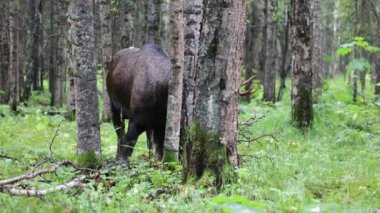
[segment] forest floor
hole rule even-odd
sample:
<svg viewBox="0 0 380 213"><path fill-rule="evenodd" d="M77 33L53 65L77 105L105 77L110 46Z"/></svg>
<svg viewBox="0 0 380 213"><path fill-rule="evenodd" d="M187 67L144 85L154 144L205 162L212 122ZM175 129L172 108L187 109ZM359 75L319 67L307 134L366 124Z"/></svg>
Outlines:
<svg viewBox="0 0 380 213"><path fill-rule="evenodd" d="M368 102L363 102L360 97L358 103L352 103L350 88L341 78L327 81L324 93L319 103L314 105L315 118L313 129L304 135L291 125L289 91L284 95L284 101L274 104L260 103L260 95L249 104L241 103L241 122L256 115L255 122L250 126L242 126L239 151L242 156L242 165L236 172L238 177L234 183L225 184L219 194L209 186L210 181L204 180L195 184L181 184L181 167L177 166L175 170L169 170L148 157L145 136L141 136L131 160L131 168L116 167L103 171L98 179L90 181L84 189L78 188L63 192L52 193L41 198L11 196L5 193L0 193L0 212L165 212L213 212L217 210L255 212L368 212L380 206L380 106L372 102L374 98L369 84L366 93ZM47 95L34 95L31 107L21 107L19 116L10 116L7 105L0 105L0 180L12 177L32 170L37 163L50 156L56 162L66 159L74 161L76 154L76 123L65 121L61 115L47 116L45 111L52 110L39 104L48 102ZM45 175L32 181L21 182L17 188L46 188L63 183L78 175L78 171L71 167L62 167L52 174ZM104 159L114 158L116 150L116 137L111 124L105 123L101 125L102 154ZM52 164L46 163L41 167L48 168ZM253 141L244 142L247 138Z"/></svg>

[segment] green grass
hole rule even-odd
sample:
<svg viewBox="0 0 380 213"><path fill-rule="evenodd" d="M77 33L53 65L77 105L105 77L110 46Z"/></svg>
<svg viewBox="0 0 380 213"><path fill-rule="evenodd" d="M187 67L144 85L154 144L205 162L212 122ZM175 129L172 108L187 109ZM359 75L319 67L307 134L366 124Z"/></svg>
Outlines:
<svg viewBox="0 0 380 213"><path fill-rule="evenodd" d="M275 137L263 137L252 143L239 143L239 151L242 156L242 166L237 170L238 178L236 183L224 185L220 194L215 194L215 190L208 186L207 180L191 185L182 185L181 180L181 168L177 166L174 171L165 169L161 164L150 159L147 153L145 136L141 136L131 160L132 167L128 170L118 167L105 171L100 182L91 182L88 188L50 194L43 198L12 197L6 194L0 194L0 202L1 212L125 212L133 211L150 212L164 211L173 212L213 212L217 209L236 212L245 210L249 212L312 212L319 209L323 212L369 212L374 208L380 208L380 124L373 123L380 120L380 108L370 102L352 103L349 87L339 78L335 80L329 80L320 102L314 105L315 115L314 127L310 132L303 134L290 125L290 99L289 91L285 94L283 102L272 104L262 104L259 96L249 104L241 103L241 120L245 120L254 113L258 117L264 116L251 126L241 131L253 138L269 133ZM23 115L11 116L8 112L8 107L1 104L0 109L6 116L0 118L0 154L9 156L18 160L0 158L0 180L34 169L32 165L37 163L49 155L49 146L58 125L63 118L59 116L44 116L40 105L34 105L29 108L21 108ZM54 160L70 159L74 161L76 152L76 123L63 121L52 148ZM112 125L107 123L101 125L102 151L104 159L114 158L116 150L116 138ZM29 187L46 187L63 183L76 175L72 168L60 168L56 174L44 176L50 183L36 181L27 183ZM373 100L371 85L368 84L366 100ZM47 100L42 96L33 100Z"/></svg>

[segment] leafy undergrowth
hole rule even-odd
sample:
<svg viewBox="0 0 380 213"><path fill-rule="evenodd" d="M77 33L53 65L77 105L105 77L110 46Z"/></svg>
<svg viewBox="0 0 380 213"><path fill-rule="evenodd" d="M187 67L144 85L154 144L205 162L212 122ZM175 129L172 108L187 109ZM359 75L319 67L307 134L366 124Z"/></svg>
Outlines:
<svg viewBox="0 0 380 213"><path fill-rule="evenodd" d="M341 78L330 82L319 103L314 105L315 115L314 128L304 135L291 126L289 91L284 97L284 101L276 104L263 104L259 102L260 96L249 104L241 103L241 121L248 119L252 114L256 115L256 122L251 126L242 128L243 140L248 138L257 140L250 142L240 142L239 147L243 165L237 170L238 178L235 183L225 185L219 195L205 180L196 184L181 184L181 166L173 170L167 170L164 166L148 157L145 136L141 136L131 160L131 168L116 167L103 171L100 178L89 183L87 188L54 193L41 198L20 197L0 194L0 212L97 212L213 212L217 210L237 212L368 212L375 208L380 208L380 122L380 108L370 102L352 103L349 90ZM50 155L49 146L58 126L63 119L62 115L46 116L40 104L22 108L18 116L10 116L7 106L1 105L0 112L5 115L0 120L0 180L32 170L34 165ZM63 121L52 146L52 158L57 161L65 159L74 161L76 147L75 122ZM25 182L19 187L44 188L57 185L71 179L77 175L75 170L69 167L63 167L53 174L47 175L32 182ZM111 124L104 123L101 128L103 160L112 159L116 151L116 137ZM368 87L366 100L373 100L372 90Z"/></svg>

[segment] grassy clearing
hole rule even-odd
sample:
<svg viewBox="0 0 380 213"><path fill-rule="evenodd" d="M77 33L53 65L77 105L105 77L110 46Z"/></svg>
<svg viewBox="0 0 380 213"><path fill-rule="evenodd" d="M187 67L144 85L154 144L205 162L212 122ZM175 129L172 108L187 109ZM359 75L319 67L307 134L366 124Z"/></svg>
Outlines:
<svg viewBox="0 0 380 213"><path fill-rule="evenodd" d="M225 185L220 194L215 194L214 189L208 187L211 181L204 180L196 185L181 185L181 167L173 171L165 170L162 165L149 159L145 143L145 136L140 137L137 147L131 160L132 167L129 171L120 167L104 172L102 182L90 184L89 188L83 190L79 189L51 194L43 198L12 197L5 194L0 194L0 206L2 212L90 212L127 212L131 211L152 212L159 210L166 210L170 212L213 212L217 208L236 212L244 210L248 212L340 212L370 212L371 209L380 207L380 124L374 123L380 121L380 108L372 103L352 103L349 88L343 83L343 79L329 81L320 103L314 105L315 113L314 127L309 133L303 134L291 126L289 91L285 96L284 101L273 105L259 103L260 96L249 104L241 103L241 121L255 113L257 117L265 116L250 127L244 129L244 133L252 137L258 137L264 134L270 134L276 137L263 137L251 143L240 143L239 148L244 163L237 171L239 177L236 183ZM0 180L31 170L33 165L49 155L49 146L58 125L63 118L59 116L45 116L38 105L21 109L25 116L9 116L7 106L1 105L0 110L6 117L0 117L0 154L17 159L17 161L0 157ZM54 160L75 159L75 134L76 123L64 121L52 147ZM116 150L116 137L111 124L102 124L102 151L104 159L112 158ZM44 176L50 183L37 181L29 183L29 187L45 187L62 183L75 176L74 169L62 168L56 174ZM366 92L368 100L373 100L372 91L369 87ZM44 96L35 96L36 102L44 102Z"/></svg>

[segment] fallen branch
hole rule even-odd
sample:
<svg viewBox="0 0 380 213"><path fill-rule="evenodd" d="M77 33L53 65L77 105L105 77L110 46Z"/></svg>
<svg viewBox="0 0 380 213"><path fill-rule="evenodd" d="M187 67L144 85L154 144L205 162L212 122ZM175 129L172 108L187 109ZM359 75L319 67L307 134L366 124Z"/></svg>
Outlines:
<svg viewBox="0 0 380 213"><path fill-rule="evenodd" d="M62 161L52 166L51 168L47 169L40 170L27 174L22 175L12 178L0 181L0 186L11 184L24 180L29 180L46 173L52 173L56 171L59 167L68 165L72 165L72 163L68 161Z"/></svg>
<svg viewBox="0 0 380 213"><path fill-rule="evenodd" d="M14 161L19 161L17 159L6 155L1 154L0 157L0 158L5 159L13 160Z"/></svg>
<svg viewBox="0 0 380 213"><path fill-rule="evenodd" d="M35 190L17 189L9 187L4 186L0 186L0 192L5 192L11 195L28 196L38 197L46 195L46 194L70 189L74 187L84 187L87 185L83 183L85 179L93 178L99 176L99 173L95 173L91 175L83 175L77 178L76 178L69 182L50 188L49 189Z"/></svg>

